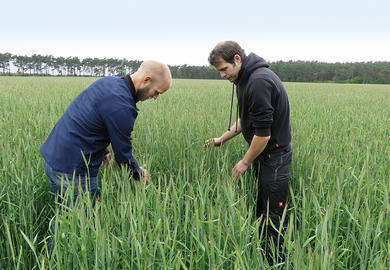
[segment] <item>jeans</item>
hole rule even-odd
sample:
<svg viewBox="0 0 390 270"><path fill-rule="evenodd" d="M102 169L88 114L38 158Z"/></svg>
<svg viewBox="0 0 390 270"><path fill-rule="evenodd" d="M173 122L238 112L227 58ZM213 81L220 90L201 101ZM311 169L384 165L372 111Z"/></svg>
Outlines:
<svg viewBox="0 0 390 270"><path fill-rule="evenodd" d="M68 206L72 203L75 204L79 193L79 186L83 192L89 191L90 195L93 200L93 205L94 207L96 197L99 196L100 192L98 186L97 177L82 176L65 173L60 172L53 169L49 166L45 160L43 160L43 165L45 173L48 177L51 191L53 195L53 201L55 201L57 196L57 201L61 202L64 197L65 193L68 188L72 188L74 191L73 201L69 198L66 203Z"/></svg>
<svg viewBox="0 0 390 270"><path fill-rule="evenodd" d="M87 177L79 176L71 174L63 173L55 170L50 167L44 159L43 161L43 165L45 173L48 177L51 191L53 195L53 201L56 202L61 203L65 195L66 190L70 188L74 189L73 196L73 201L71 196L66 200L66 206L75 205L77 199L79 194L79 186L85 194L87 190L89 192L92 199L92 205L94 208L96 199L100 193L98 185L97 177ZM50 236L48 239L48 250L51 256L54 247L54 243L53 238L55 231L54 221L57 217L54 217L52 224L50 228Z"/></svg>
<svg viewBox="0 0 390 270"><path fill-rule="evenodd" d="M287 228L288 218L286 214L283 224L281 224L282 216L286 206L286 201L288 193L288 182L290 174L290 164L292 160L292 152L290 146L285 149L273 152L262 155L255 159L254 164L254 170L258 179L258 192L256 213L257 217L263 216L262 225L267 224L264 228L266 232L268 243L271 239L276 248L274 251L279 254L278 261L284 260L284 256L282 248L283 244L283 237ZM266 249L268 260L271 264L270 260L272 252L268 246ZM271 220L274 226L274 228L270 223Z"/></svg>

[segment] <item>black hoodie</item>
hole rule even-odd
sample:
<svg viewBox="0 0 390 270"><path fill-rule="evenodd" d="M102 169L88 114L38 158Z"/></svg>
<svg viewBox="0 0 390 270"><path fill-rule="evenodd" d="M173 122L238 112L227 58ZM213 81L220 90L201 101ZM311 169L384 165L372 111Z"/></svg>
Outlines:
<svg viewBox="0 0 390 270"><path fill-rule="evenodd" d="M280 79L274 72L270 70L268 65L263 58L251 53L244 59L237 79L235 83L237 86L237 93L240 121L243 135L246 141L250 144L254 135L261 136L270 136L270 139L262 154L284 149L290 147L291 135L290 118L289 103L287 93Z"/></svg>

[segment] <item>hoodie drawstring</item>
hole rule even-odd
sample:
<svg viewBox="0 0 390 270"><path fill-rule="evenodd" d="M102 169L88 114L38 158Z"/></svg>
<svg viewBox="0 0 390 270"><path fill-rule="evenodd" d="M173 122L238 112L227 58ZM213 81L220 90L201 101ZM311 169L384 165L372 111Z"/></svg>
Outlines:
<svg viewBox="0 0 390 270"><path fill-rule="evenodd" d="M231 99L230 114L228 128L227 130L229 131L231 130L230 128L231 124L232 112L233 103L234 95L234 82L232 85L232 97ZM237 102L236 117L236 126L235 131L237 134L237 129L238 113L238 104Z"/></svg>
<svg viewBox="0 0 390 270"><path fill-rule="evenodd" d="M230 113L228 128L227 130L230 131L231 122L232 114L233 99L234 97L234 85L233 83L232 92L232 96L231 100Z"/></svg>
<svg viewBox="0 0 390 270"><path fill-rule="evenodd" d="M238 103L237 101L236 110L236 124L235 133L237 133L238 127L238 116L239 108ZM238 94L237 90L236 88L236 91Z"/></svg>

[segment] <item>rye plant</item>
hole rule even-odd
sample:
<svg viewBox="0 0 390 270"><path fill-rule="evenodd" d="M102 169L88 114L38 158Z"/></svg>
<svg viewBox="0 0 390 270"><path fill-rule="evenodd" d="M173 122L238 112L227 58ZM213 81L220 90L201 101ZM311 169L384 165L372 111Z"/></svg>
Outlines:
<svg viewBox="0 0 390 270"><path fill-rule="evenodd" d="M150 169L153 183L147 185L131 180L128 172L115 165L100 171L99 180L101 195L94 209L88 196L81 196L75 207L53 204L38 148L71 100L96 78L54 78L0 77L0 239L0 269L211 269L258 269L269 267L263 253L264 239L260 221L254 214L257 184L254 176L249 172L238 182L229 177L231 169L248 148L241 136L217 149L202 149L204 139L218 135L227 128L231 86L226 81L208 80L174 80L172 89L158 99L138 104L140 111L133 133L134 155L140 164L145 164ZM290 98L294 157L292 162L288 211L284 214L290 217L285 243L288 254L283 269L390 269L389 195L390 163L390 85L366 85L285 83ZM51 225L55 228L53 236L54 247L50 256L47 245Z"/></svg>

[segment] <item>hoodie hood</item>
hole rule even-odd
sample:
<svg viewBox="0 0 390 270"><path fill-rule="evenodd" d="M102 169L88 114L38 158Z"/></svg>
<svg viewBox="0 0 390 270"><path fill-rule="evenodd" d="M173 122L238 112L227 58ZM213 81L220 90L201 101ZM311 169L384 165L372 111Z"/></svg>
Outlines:
<svg viewBox="0 0 390 270"><path fill-rule="evenodd" d="M240 70L237 79L234 83L237 84L242 80L244 81L247 80L252 71L256 69L266 67L264 68L269 68L269 64L261 57L253 53L251 53L243 60L241 69Z"/></svg>

